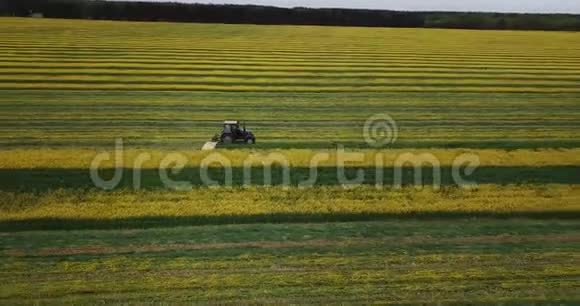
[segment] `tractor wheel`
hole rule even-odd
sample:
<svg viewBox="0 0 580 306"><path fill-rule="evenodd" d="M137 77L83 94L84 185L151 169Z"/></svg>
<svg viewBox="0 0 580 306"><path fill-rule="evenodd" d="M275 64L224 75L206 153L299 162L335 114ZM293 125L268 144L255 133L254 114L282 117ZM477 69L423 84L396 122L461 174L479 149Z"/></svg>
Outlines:
<svg viewBox="0 0 580 306"><path fill-rule="evenodd" d="M233 138L230 136L227 136L223 137L223 143L225 144L229 144L233 143Z"/></svg>
<svg viewBox="0 0 580 306"><path fill-rule="evenodd" d="M246 140L246 143L249 144L255 144L255 139L250 138Z"/></svg>

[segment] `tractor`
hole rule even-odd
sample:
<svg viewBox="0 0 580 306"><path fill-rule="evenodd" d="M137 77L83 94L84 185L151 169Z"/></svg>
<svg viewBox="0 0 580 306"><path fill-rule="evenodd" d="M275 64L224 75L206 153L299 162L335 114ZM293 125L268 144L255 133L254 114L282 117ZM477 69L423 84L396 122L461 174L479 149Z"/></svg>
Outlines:
<svg viewBox="0 0 580 306"><path fill-rule="evenodd" d="M248 144L255 144L256 140L255 136L251 131L246 129L245 123L241 126L239 121L224 121L222 133L214 136L212 140L215 142L226 144L230 144L238 142L242 142Z"/></svg>

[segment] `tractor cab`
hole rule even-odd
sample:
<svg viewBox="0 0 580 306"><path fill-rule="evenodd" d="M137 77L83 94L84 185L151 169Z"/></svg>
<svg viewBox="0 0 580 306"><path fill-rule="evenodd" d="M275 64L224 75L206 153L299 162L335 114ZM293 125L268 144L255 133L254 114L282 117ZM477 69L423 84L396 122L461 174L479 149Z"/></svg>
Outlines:
<svg viewBox="0 0 580 306"><path fill-rule="evenodd" d="M224 124L222 133L235 134L239 134L241 130L239 121L224 121Z"/></svg>
<svg viewBox="0 0 580 306"><path fill-rule="evenodd" d="M217 140L222 143L229 144L236 142L244 142L250 144L255 143L255 137L252 132L246 129L245 124L241 125L239 121L224 121L223 129Z"/></svg>

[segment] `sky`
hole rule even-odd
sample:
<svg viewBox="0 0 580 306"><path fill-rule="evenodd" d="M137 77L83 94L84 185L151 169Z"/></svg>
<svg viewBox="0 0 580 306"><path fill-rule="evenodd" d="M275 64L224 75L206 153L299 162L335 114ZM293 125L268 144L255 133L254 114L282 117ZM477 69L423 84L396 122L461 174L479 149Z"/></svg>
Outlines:
<svg viewBox="0 0 580 306"><path fill-rule="evenodd" d="M148 1L181 2L191 3L238 4L246 4L269 5L283 7L294 7L298 6L311 7L359 8L376 9L402 10L469 11L504 12L525 12L536 13L540 12L551 13L569 13L580 14L580 0L144 0Z"/></svg>

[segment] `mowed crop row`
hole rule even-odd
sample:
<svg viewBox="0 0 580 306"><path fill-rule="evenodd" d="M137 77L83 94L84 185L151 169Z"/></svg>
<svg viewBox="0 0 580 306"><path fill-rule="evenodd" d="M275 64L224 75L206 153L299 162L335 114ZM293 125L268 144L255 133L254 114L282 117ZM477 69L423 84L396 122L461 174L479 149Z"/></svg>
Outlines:
<svg viewBox="0 0 580 306"><path fill-rule="evenodd" d="M165 148L198 148L220 130L222 121L228 118L245 120L258 137L257 148L331 148L340 143L349 148L369 148L364 139L364 124L369 117L376 114L389 114L396 122L399 133L396 142L388 147L519 148L578 148L577 132L580 128L580 107L577 94L552 94L450 93L354 93L342 94L320 93L243 93L142 91L39 91L5 90L0 97L0 144L6 147L34 146L39 145L54 147L112 147L116 138L123 138L126 146L161 145Z"/></svg>
<svg viewBox="0 0 580 306"><path fill-rule="evenodd" d="M458 220L454 222L438 221L399 221L305 224L258 224L161 228L112 229L106 230L39 231L3 233L3 249L0 254L1 280L0 302L15 305L35 303L50 304L92 304L96 301L107 304L152 302L189 303L193 302L229 303L233 300L246 302L318 304L331 303L406 303L419 304L436 299L461 303L488 303L492 300L514 303L544 303L555 300L560 304L572 304L578 297L577 287L579 243L576 224L571 220L505 222L494 220Z"/></svg>
<svg viewBox="0 0 580 306"><path fill-rule="evenodd" d="M469 190L451 186L446 186L438 190L428 187L420 189L415 186L398 189L389 188L377 189L372 185L346 189L341 186L321 186L310 188L257 187L211 188L197 187L190 191L159 189L135 191L127 188L111 191L98 190L87 185L64 189L38 190L45 187L38 184L29 191L0 191L0 232L29 230L135 228L230 224L271 223L303 223L402 220L412 219L451 220L470 218L500 218L554 220L578 220L579 213L580 188L576 185L553 184L543 185L531 185L517 184L505 185L483 184ZM20 172L26 182L34 182ZM75 177L82 180L85 171Z"/></svg>
<svg viewBox="0 0 580 306"><path fill-rule="evenodd" d="M166 90L213 91L324 92L476 92L580 93L580 80L577 76L580 71L580 36L576 33L504 32L488 32L409 29L324 28L318 27L181 24L165 24L123 23L122 27L112 22L83 21L70 28L71 21L3 18L0 30L0 89L63 90ZM550 48L537 43L550 39Z"/></svg>

